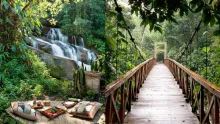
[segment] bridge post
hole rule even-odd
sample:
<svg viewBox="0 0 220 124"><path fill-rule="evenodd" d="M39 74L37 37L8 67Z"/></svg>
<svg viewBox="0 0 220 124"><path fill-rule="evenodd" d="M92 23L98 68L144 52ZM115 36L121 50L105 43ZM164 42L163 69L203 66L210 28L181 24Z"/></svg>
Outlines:
<svg viewBox="0 0 220 124"><path fill-rule="evenodd" d="M182 69L181 72L181 88L184 95L184 80L185 74L184 76L185 73Z"/></svg>
<svg viewBox="0 0 220 124"><path fill-rule="evenodd" d="M140 70L138 70L137 73L137 84L138 82L137 89L137 93L141 92L140 91Z"/></svg>
<svg viewBox="0 0 220 124"><path fill-rule="evenodd" d="M179 66L175 65L175 78L177 82L178 80L178 67Z"/></svg>
<svg viewBox="0 0 220 124"><path fill-rule="evenodd" d="M219 108L218 99L215 95L214 97L214 113L213 117L214 115L214 120L213 124L219 124Z"/></svg>
<svg viewBox="0 0 220 124"><path fill-rule="evenodd" d="M105 110L106 112L105 111L106 124L110 124L112 122L111 118L112 120L112 115L111 117L112 113L112 104L111 97L107 97L106 102Z"/></svg>
<svg viewBox="0 0 220 124"><path fill-rule="evenodd" d="M199 118L200 116L199 120L200 118L200 122L202 122L205 116L204 107L204 88L201 84L200 87L200 97L199 102L200 100L199 105Z"/></svg>
<svg viewBox="0 0 220 124"><path fill-rule="evenodd" d="M184 81L185 85L184 86L186 87L184 88L185 90L185 94L187 98L189 98L188 95L188 74L186 74L185 79L185 83Z"/></svg>
<svg viewBox="0 0 220 124"><path fill-rule="evenodd" d="M129 80L129 91L128 95L129 93L128 100L128 104L127 109L129 113L131 111L131 107L132 95L132 82L133 81Z"/></svg>
<svg viewBox="0 0 220 124"><path fill-rule="evenodd" d="M194 91L193 93L194 89L194 82L191 76L190 79L190 96L191 106L195 105L194 104ZM193 106L192 108L192 112L195 112L193 110Z"/></svg>
<svg viewBox="0 0 220 124"><path fill-rule="evenodd" d="M121 124L122 123L124 123L125 109L125 99L124 90L125 84L122 84L121 89L121 102L120 100L121 104L119 114Z"/></svg>
<svg viewBox="0 0 220 124"><path fill-rule="evenodd" d="M181 68L177 67L177 84L179 84L180 80L180 69Z"/></svg>
<svg viewBox="0 0 220 124"><path fill-rule="evenodd" d="M142 77L143 79L142 75L143 73L142 70L144 69L140 68L140 89L142 86Z"/></svg>
<svg viewBox="0 0 220 124"><path fill-rule="evenodd" d="M134 74L134 78L135 86L134 87L135 99L137 99L137 73Z"/></svg>
<svg viewBox="0 0 220 124"><path fill-rule="evenodd" d="M180 74L178 75L180 75L179 82L179 88L181 88L182 83L181 85L182 81L182 71L183 70L179 69Z"/></svg>

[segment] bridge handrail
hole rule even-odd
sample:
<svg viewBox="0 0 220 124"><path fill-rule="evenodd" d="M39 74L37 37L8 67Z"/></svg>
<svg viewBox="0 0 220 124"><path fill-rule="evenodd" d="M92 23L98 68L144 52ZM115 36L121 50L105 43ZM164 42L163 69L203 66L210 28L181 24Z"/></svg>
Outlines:
<svg viewBox="0 0 220 124"><path fill-rule="evenodd" d="M192 78L200 84L205 88L207 89L212 93L219 98L220 98L220 87L212 83L196 73L187 68L181 64L175 61L176 60L168 59L169 60L176 64L177 65L189 75L190 75L191 79Z"/></svg>
<svg viewBox="0 0 220 124"><path fill-rule="evenodd" d="M131 101L137 99L137 93L139 93L139 90L148 74L152 68L156 63L156 62L155 58L152 58L145 61L129 71L123 75L118 79L106 86L104 94L106 101L105 107L105 111L106 121L105 119L106 124L119 123L123 123L126 110L124 109L127 109L128 113L131 109ZM119 110L117 104L120 103L120 105Z"/></svg>
<svg viewBox="0 0 220 124"><path fill-rule="evenodd" d="M201 124L207 123L211 122L209 120L209 115L213 124L219 124L219 112L220 100L219 102L220 94L220 87L210 82L181 64L171 59L165 59L164 62L173 74L175 79L176 79L179 86L182 90L183 94L185 94L186 98L190 102L192 107L192 111L198 115L199 115L199 120ZM207 96L207 102L206 99L205 99ZM197 88L195 87L199 87L199 89Z"/></svg>
<svg viewBox="0 0 220 124"><path fill-rule="evenodd" d="M105 87L105 93L104 91L105 97L107 97L112 93L124 83L130 78L142 67L153 60L154 60L156 59L152 58L150 59L149 59L143 62L132 69L130 70L126 73L116 80L112 82Z"/></svg>

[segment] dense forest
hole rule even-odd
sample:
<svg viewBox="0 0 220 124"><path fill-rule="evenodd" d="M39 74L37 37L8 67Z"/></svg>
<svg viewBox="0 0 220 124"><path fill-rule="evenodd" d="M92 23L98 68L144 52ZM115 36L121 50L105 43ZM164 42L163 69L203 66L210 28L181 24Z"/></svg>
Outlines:
<svg viewBox="0 0 220 124"><path fill-rule="evenodd" d="M118 2L111 0L28 0L0 0L0 103L0 123L17 123L5 111L13 101L20 101L31 100L35 97L42 97L46 95L64 100L70 97L76 97L81 99L100 102L106 105L103 94L106 85L112 82L142 62L153 57L154 51L154 43L163 41L167 43L168 58L174 59L216 85L220 86L220 17L220 0L182 0L176 1L168 0L164 1L158 0L148 0L144 1L134 0L118 0ZM101 85L101 91L97 94L85 87L85 71L92 71L100 73ZM56 60L73 63L67 73L59 70L67 70L65 64L58 66ZM163 61L163 52L157 54L157 61ZM192 39L193 32L197 33ZM51 65L51 57L54 62ZM81 52L78 55L76 51ZM38 46L34 47L37 42ZM46 39L49 42L45 43Z"/></svg>
<svg viewBox="0 0 220 124"><path fill-rule="evenodd" d="M218 84L219 80L217 75L218 75L218 66L217 53L219 36L219 20L218 1L212 1L212 4L200 2L201 1L191 1L190 3L192 8L185 8L184 6L185 2L182 7L181 5L179 11L171 11L170 14L163 18L167 21L163 21L162 17L157 19L153 17L154 13L148 15L149 20L145 21L143 18L145 17L145 13L139 10L138 1L130 1L128 2L125 0L118 3L122 6L124 19L132 33L135 40L135 42L132 41L129 36L127 31L127 27L124 25L122 17L119 16L115 10L115 6L114 2L109 2L107 9L108 13L106 23L107 24L106 29L107 38L107 43L111 42L111 48L113 59L112 60L115 65L116 71L118 70L115 75L122 74L127 72L126 67L129 70L142 61L153 56L154 48L154 42L158 42L165 41L168 43L168 57L177 60L192 70L204 76L208 75L208 79L212 82ZM199 30L185 54L181 56L182 53L188 44L192 35L196 29L201 20L205 22L201 25ZM158 11L163 8L163 6L155 2L154 8L158 7ZM161 60L163 59L163 53L158 53L158 59ZM133 7L129 8L129 3ZM136 43L138 48L132 47L136 45ZM200 7L204 5L204 8ZM208 56L206 59L206 53ZM129 57L127 56L129 53Z"/></svg>
<svg viewBox="0 0 220 124"><path fill-rule="evenodd" d="M69 87L74 83L72 83L75 78L71 80L57 78L57 76L63 76L59 67L57 71L48 64L45 64L37 54L37 53L30 48L27 37L31 36L42 37L42 30L44 27L59 28L63 34L69 35L73 35L84 38L87 49L93 49L96 53L96 54L101 56L105 51L104 34L105 18L104 11L105 1L94 0L74 1L68 1L56 0L52 1L46 0L40 2L37 0L32 1L8 0L2 0L0 8L0 80L0 110L1 115L0 123L16 123L12 119L8 118L4 111L4 110L10 106L10 102L18 100L32 100L34 96L39 97L44 95L57 96L64 98L77 96L82 98L86 97L91 99L95 97L91 91L85 92L87 91L75 93L74 87ZM75 73L84 73L79 68L79 72L73 72ZM80 81L83 85L83 78L80 78Z"/></svg>

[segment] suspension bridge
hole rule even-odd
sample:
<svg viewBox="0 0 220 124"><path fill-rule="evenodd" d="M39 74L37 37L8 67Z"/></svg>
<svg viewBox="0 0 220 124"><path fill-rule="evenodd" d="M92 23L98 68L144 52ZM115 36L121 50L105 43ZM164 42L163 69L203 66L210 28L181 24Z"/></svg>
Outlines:
<svg viewBox="0 0 220 124"><path fill-rule="evenodd" d="M105 94L106 102L106 111L105 115L107 124L118 123L146 123L153 124L157 123L170 124L177 124L184 123L189 124L208 123L219 124L219 108L220 88L215 85L189 69L174 60L170 59L165 56L164 63L156 63L156 59L154 58L147 60L125 74L115 81L106 86Z"/></svg>
<svg viewBox="0 0 220 124"><path fill-rule="evenodd" d="M169 58L167 58L167 42L156 42L154 46L154 54L152 58L140 64L116 80L106 86L105 93L106 103L105 108L106 124L119 123L142 123L147 124L145 123L153 124L157 123L166 124L178 124L182 123L191 124L208 124L210 123L215 124L219 124L219 108L220 88L207 80L176 61ZM198 31L198 27L202 24L200 22L188 44L185 48L181 54L179 58L181 59L183 55L187 55L187 49L190 48L193 38ZM164 52L164 59L163 63L156 63L157 52ZM164 49L157 49L157 45L164 45ZM206 61L207 59L207 52L206 54ZM207 69L207 63L206 66Z"/></svg>
<svg viewBox="0 0 220 124"><path fill-rule="evenodd" d="M155 42L153 58L145 61L126 73L116 80L107 85L104 92L105 98L105 120L106 124L124 123L131 124L154 124L158 123L165 124L210 124L219 124L220 88L207 80L207 69L208 53L206 50L206 79L178 62L183 62L183 58L187 58L188 52L191 52L193 40L197 33L197 44L198 42L198 32L200 29L202 23L202 19L196 27L194 32L186 45L180 52L179 58L176 61L167 57L167 42ZM118 4L116 0L114 0L116 6L116 10L124 23L126 29L134 46L136 46L135 42L123 16L122 9ZM162 52L164 52L164 58L163 63L156 63L157 52ZM158 50L157 48L158 43L164 45L164 50ZM207 46L207 34L206 36L206 48Z"/></svg>

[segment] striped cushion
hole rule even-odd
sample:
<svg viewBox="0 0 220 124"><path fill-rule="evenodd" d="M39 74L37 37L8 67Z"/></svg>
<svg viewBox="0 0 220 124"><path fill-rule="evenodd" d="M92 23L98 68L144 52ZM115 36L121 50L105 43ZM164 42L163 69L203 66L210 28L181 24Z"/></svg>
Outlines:
<svg viewBox="0 0 220 124"><path fill-rule="evenodd" d="M90 102L84 101L82 102L81 102L76 105L71 109L70 108L69 113L75 116L86 118L93 119L98 110L101 108L102 104L101 104L97 102Z"/></svg>
<svg viewBox="0 0 220 124"><path fill-rule="evenodd" d="M13 113L19 116L29 120L37 120L36 113L37 112L33 109L31 109L31 106L29 104L20 102L12 102L11 105L11 109L12 113Z"/></svg>

